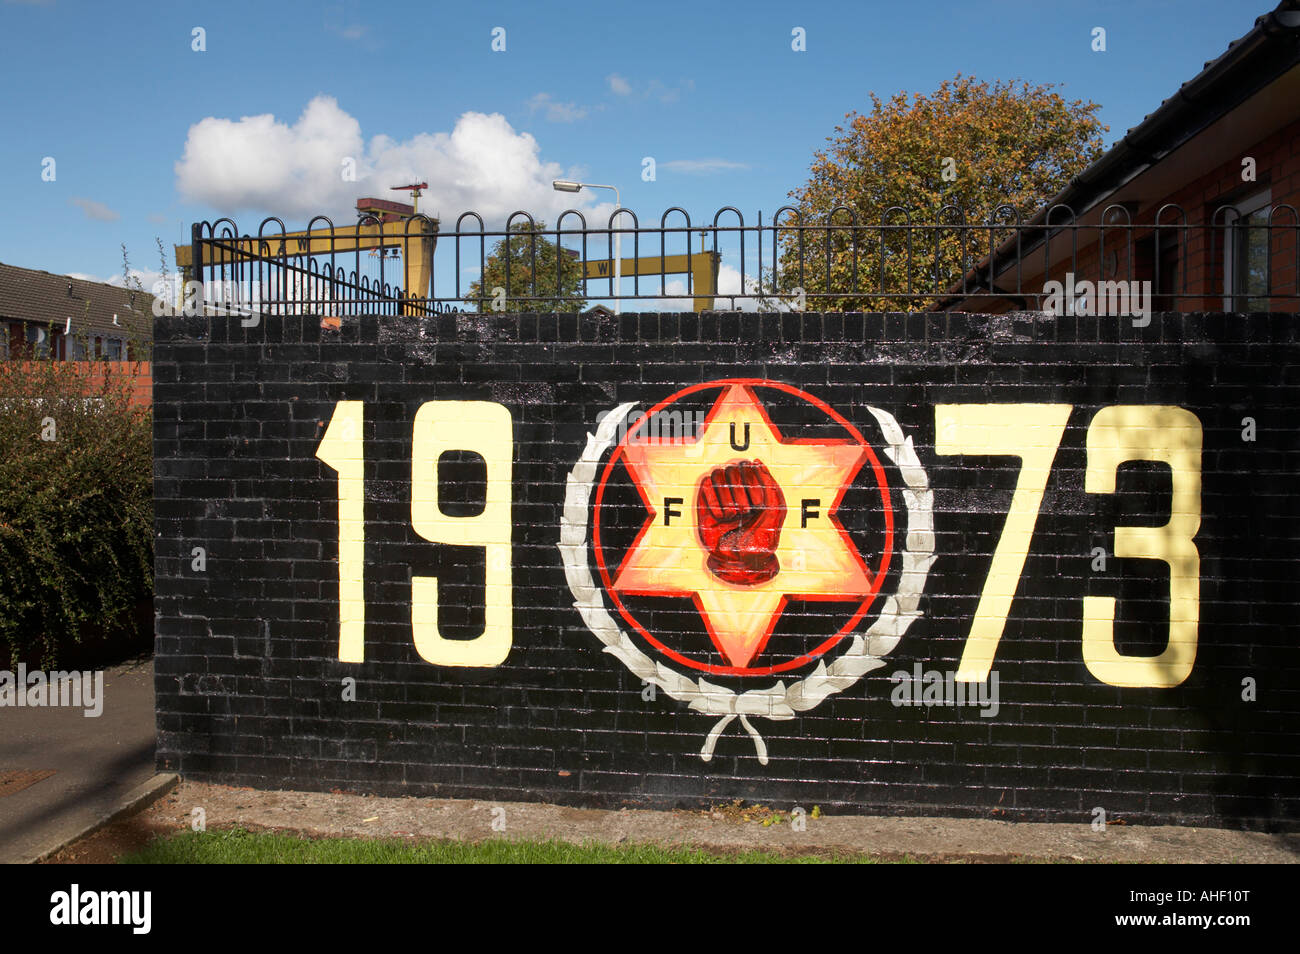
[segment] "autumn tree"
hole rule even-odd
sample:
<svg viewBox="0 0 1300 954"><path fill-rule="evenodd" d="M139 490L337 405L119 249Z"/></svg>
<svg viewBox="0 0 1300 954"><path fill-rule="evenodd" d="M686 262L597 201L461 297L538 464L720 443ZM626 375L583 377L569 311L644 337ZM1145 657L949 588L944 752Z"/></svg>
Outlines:
<svg viewBox="0 0 1300 954"><path fill-rule="evenodd" d="M1094 115L1099 105L1079 100L1068 102L1051 87L997 81L993 85L959 74L930 95L899 93L884 103L873 92L871 112L850 112L825 149L815 152L807 184L789 193L799 214L784 213L775 225L836 226L832 229L782 230L778 274L766 284L786 296L799 286L807 293L844 293L844 298L812 299L818 309L854 311L915 310L933 303L932 294L942 293L1014 231L1006 223L1026 222L1075 175L1102 154L1102 134L1107 130ZM1004 226L963 232L953 227L959 224ZM905 296L886 299L881 292Z"/></svg>
<svg viewBox="0 0 1300 954"><path fill-rule="evenodd" d="M581 312L586 306L582 262L543 236L546 222L538 221L535 226L527 222L517 222L510 226L510 236L500 240L485 263L481 280L472 283L463 300L480 311L531 312ZM503 307L494 308L494 300L502 302ZM499 290L504 290L504 301Z"/></svg>

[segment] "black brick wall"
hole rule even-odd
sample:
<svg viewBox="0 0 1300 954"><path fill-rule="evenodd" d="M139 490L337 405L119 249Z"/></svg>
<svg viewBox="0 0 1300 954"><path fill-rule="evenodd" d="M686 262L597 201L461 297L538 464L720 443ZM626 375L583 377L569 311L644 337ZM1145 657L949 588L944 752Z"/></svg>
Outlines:
<svg viewBox="0 0 1300 954"><path fill-rule="evenodd" d="M1127 820L1295 829L1300 818L1298 497L1300 365L1297 315L1156 315L1143 330L1115 317L709 313L624 315L616 318L523 315L345 319L340 331L322 331L315 318L271 317L248 329L236 318L161 318L154 327L158 764L195 779L261 787L546 800L575 804L679 806L740 797L782 807L1090 822L1094 806ZM934 492L936 552L916 621L880 668L791 721L753 720L771 755L765 766L737 722L722 733L711 763L698 755L713 722L660 691L655 698L590 632L573 606L557 547L566 479L600 413L628 400L646 408L688 385L738 376L797 386L826 402L880 447L867 404L890 411L913 440ZM472 637L482 625L483 550L428 543L410 529L411 421L423 402L477 399L505 404L514 419L513 649L499 668L447 668L424 663L411 644L410 575L439 575L446 633ZM1090 569L1092 548L1112 549L1111 527L1167 521L1171 476L1161 464L1124 464L1113 496L1084 493L1085 431L1098 409L1113 404L1173 404L1195 413L1204 429L1199 647L1192 675L1176 688L1121 688L1100 683L1082 663L1082 596L1119 596L1118 647L1128 654L1155 654L1165 645L1169 572L1159 561L1110 559L1106 572ZM935 404L1062 403L1074 404L998 654L1000 712L981 719L976 708L895 708L890 674L899 669L955 670L1016 482L1015 459L935 455ZM339 662L336 473L314 456L337 400L365 401L367 660ZM449 455L441 465L446 512L474 513L483 469ZM907 520L897 479L890 479L901 544ZM341 701L346 676L357 679L357 701ZM192 548L206 548L206 570L191 569ZM1243 417L1256 420L1256 441L1242 440ZM1242 700L1244 678L1257 680L1256 701Z"/></svg>

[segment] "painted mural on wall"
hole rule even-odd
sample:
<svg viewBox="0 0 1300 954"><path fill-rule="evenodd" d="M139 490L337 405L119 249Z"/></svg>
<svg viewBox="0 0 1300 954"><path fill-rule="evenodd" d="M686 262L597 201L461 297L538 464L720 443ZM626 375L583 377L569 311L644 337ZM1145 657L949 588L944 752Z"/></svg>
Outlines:
<svg viewBox="0 0 1300 954"><path fill-rule="evenodd" d="M593 633L632 673L698 712L717 717L700 755L709 761L719 734L736 718L753 739L760 762L767 763L766 746L752 718L789 720L877 669L917 614L917 601L933 556L932 497L915 453L891 414L876 408L868 409L891 440L879 449L904 470L908 487L908 540L899 590L878 607L877 596L895 553L895 521L887 480L877 452L855 426L818 398L783 383L758 380L724 380L681 390L627 423L634 406L624 403L603 418L568 480L561 548L575 604ZM708 677L741 677L767 685L732 689ZM586 555L588 533L599 578L593 577ZM771 678L817 665L802 677Z"/></svg>
<svg viewBox="0 0 1300 954"><path fill-rule="evenodd" d="M629 401L603 412L567 478L559 547L574 606L595 638L636 677L713 721L699 754L709 762L721 733L737 719L764 765L769 757L757 720L792 720L877 670L922 613L919 604L936 555L932 490L913 443L887 409L863 405L875 439L814 394L772 379L724 379L687 387L646 408ZM494 667L505 661L513 644L511 468L514 445L511 412L501 404L478 401L431 401L418 408L412 435L411 526L425 540L485 550L484 628L475 639L449 639L439 630L437 577L414 575L411 580L411 628L419 656L440 666ZM1170 518L1163 526L1116 526L1115 555L1163 561L1169 569L1168 632L1165 650L1153 655L1121 654L1114 641L1115 598L1084 595L1081 646L1084 662L1096 680L1119 687L1168 688L1182 684L1194 667L1198 637L1201 426L1195 414L1171 405L1117 405L1099 409L1087 427L1087 493L1114 493L1117 468L1130 460L1161 462L1172 470ZM1016 486L954 679L968 686L987 681L1021 576L1051 470L1073 408L1067 404L955 404L935 406L935 454L1010 457L1020 462ZM338 472L340 661L364 661L364 401L339 401L316 455ZM437 459L451 451L479 453L487 466L486 505L474 516L449 516L438 503ZM891 592L881 590L893 562L900 564Z"/></svg>
<svg viewBox="0 0 1300 954"><path fill-rule="evenodd" d="M1087 819L1099 804L1132 820L1264 824L1300 818L1293 725L1300 497L1295 494L1295 322L1238 316L1162 315L1138 330L1119 320L980 315L536 316L347 319L337 331L295 317L251 327L169 317L156 324L155 464L158 751L162 767L221 784L475 798L554 798L582 805L681 807L738 798L885 813L951 811L1035 820Z"/></svg>

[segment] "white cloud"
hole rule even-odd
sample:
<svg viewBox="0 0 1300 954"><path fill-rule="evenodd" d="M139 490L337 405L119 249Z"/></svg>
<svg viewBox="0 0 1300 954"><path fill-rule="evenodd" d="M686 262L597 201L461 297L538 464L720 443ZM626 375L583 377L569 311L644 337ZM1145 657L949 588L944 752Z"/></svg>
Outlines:
<svg viewBox="0 0 1300 954"><path fill-rule="evenodd" d="M154 284L165 277L172 279L173 275L165 276L157 271L146 269L130 269L130 276L132 280L131 287L135 287L135 280L138 279L143 288L147 291L152 291ZM125 287L126 282L122 273L117 273L107 278L100 277L84 273L66 273L72 278L119 287Z"/></svg>
<svg viewBox="0 0 1300 954"><path fill-rule="evenodd" d="M694 300L689 295L685 279L673 279L666 282L664 289L666 295L683 297L672 297L645 303L669 311L688 311L694 308ZM719 265L717 295L741 294L742 288L741 275L738 269L725 263ZM735 309L740 311L753 312L760 310L758 302L753 298L736 298ZM744 286L750 296L758 292L758 282L754 277L746 275ZM718 309L732 310L732 299L718 297L714 303ZM776 310L786 311L790 309L777 305Z"/></svg>
<svg viewBox="0 0 1300 954"><path fill-rule="evenodd" d="M547 121L565 123L574 122L583 118L587 115L588 111L586 107L581 107L573 102L562 103L553 99L549 93L539 92L529 102L530 113L535 113L540 110L544 110Z"/></svg>
<svg viewBox="0 0 1300 954"><path fill-rule="evenodd" d="M189 201L206 203L223 213L250 211L301 219L324 212L340 224L350 221L356 198L366 196L405 199L388 188L402 182L429 181L430 187L419 203L423 211L444 216L448 227L462 211L477 210L489 223L501 221L511 212L522 208L553 223L555 214L573 205L589 214L612 206L585 204L597 201L592 194L567 195L553 191L552 179L577 177L578 171L541 159L539 145L530 133L515 130L501 114L463 113L450 132L420 133L402 142L380 134L365 142L359 121L338 106L336 99L321 94L312 100L292 125L269 114L231 119L208 117L190 127L182 157L175 165L178 192ZM355 165L356 181L344 181L345 159Z"/></svg>
<svg viewBox="0 0 1300 954"><path fill-rule="evenodd" d="M674 102L679 99L683 92L693 90L695 81L687 79L678 86L670 87L658 79L654 79L649 82L645 95L648 98L655 98L665 104Z"/></svg>
<svg viewBox="0 0 1300 954"><path fill-rule="evenodd" d="M722 263L719 268L718 281L718 294L754 294L760 289L755 277L747 274L742 288L741 274L739 270L732 266ZM735 302L736 309L743 311L759 311L758 303L752 298L737 298ZM731 299L725 299L718 303L722 307L731 308Z"/></svg>
<svg viewBox="0 0 1300 954"><path fill-rule="evenodd" d="M659 79L650 79L638 93L637 86L626 78L618 74L611 74L606 77L607 84L613 93L620 96L629 96L638 95L644 99L656 99L665 104L674 102L680 98L683 93L693 90L695 85L693 79L685 79L675 86L669 86Z"/></svg>
<svg viewBox="0 0 1300 954"><path fill-rule="evenodd" d="M744 170L750 168L748 164L719 158L707 158L705 159L691 159L671 160L659 163L659 168L688 175L694 174L704 175L736 170Z"/></svg>
<svg viewBox="0 0 1300 954"><path fill-rule="evenodd" d="M79 197L73 197L68 200L70 204L80 208L88 219L107 222L120 220L120 214L102 203L90 199Z"/></svg>
<svg viewBox="0 0 1300 954"><path fill-rule="evenodd" d="M682 279L671 279L664 284L664 291L666 295L683 297L667 297L650 301L638 302L635 307L650 311L656 310L669 311L689 311L693 309L693 298L686 297L687 291L686 282Z"/></svg>

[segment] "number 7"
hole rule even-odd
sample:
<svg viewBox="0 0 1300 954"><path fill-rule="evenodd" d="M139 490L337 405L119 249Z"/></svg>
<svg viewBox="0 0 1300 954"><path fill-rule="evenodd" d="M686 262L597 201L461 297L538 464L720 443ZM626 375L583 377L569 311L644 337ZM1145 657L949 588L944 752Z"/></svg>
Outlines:
<svg viewBox="0 0 1300 954"><path fill-rule="evenodd" d="M955 678L963 682L983 682L988 676L1025 563L1048 478L1073 405L1057 404L966 404L935 406L936 431L935 452L940 455L1016 456L1023 461L1003 530L998 541Z"/></svg>

